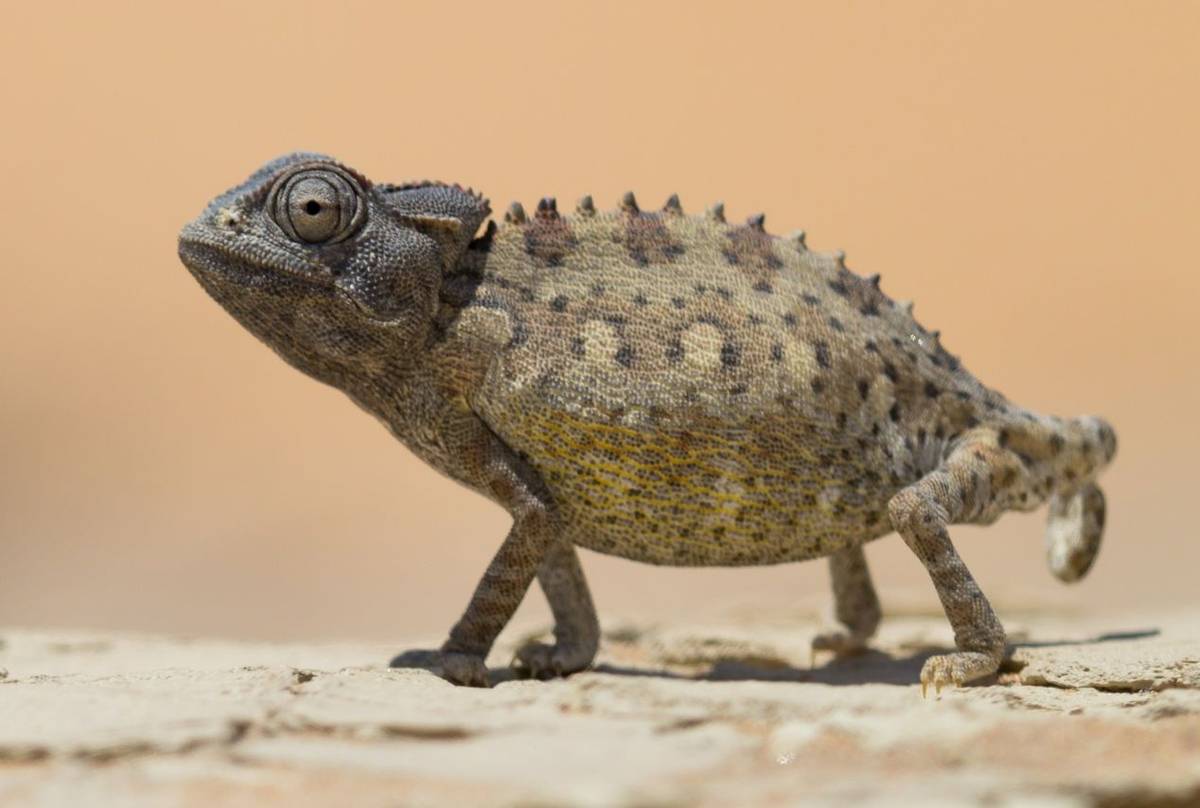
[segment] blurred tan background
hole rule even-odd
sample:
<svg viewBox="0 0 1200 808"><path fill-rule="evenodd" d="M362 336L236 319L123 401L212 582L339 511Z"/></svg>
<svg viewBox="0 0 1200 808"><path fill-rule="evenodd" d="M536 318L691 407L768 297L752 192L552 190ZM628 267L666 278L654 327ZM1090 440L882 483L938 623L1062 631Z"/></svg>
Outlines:
<svg viewBox="0 0 1200 808"><path fill-rule="evenodd" d="M331 152L380 182L431 177L483 188L499 211L511 200L590 193L610 205L629 187L648 205L676 190L693 211L721 197L734 218L765 210L770 231L805 228L814 249L845 248L856 271L881 272L890 295L917 300L917 313L978 376L1024 405L1057 414L1103 413L1118 427L1120 456L1105 480L1111 510L1105 548L1090 580L1069 589L1052 580L1042 560L1043 512L955 532L961 550L1005 617L1030 606L1109 609L1118 623L1138 610L1199 604L1200 547L1195 516L1200 399L1195 328L1200 278L1200 3L1055 2L399 4L206 2L183 12L164 4L6 4L0 42L3 294L0 298L0 624L35 626L93 626L265 638L437 636L454 621L508 525L503 512L427 469L347 400L287 367L208 299L175 258L176 230L211 198L275 154L298 148ZM783 612L810 610L827 597L824 562L749 570L661 569L585 554L601 617L709 615L732 605ZM937 603L923 570L894 536L869 549L885 605ZM548 613L536 592L521 609L530 620Z"/></svg>

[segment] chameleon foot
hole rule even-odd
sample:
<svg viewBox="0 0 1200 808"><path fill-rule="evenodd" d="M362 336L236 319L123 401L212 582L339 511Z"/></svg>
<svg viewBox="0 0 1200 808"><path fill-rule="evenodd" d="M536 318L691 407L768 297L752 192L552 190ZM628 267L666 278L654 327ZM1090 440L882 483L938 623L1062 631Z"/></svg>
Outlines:
<svg viewBox="0 0 1200 808"><path fill-rule="evenodd" d="M403 652L391 660L390 668L419 668L433 672L456 684L469 686L488 687L487 670L482 657L463 653L445 652L435 649L413 649Z"/></svg>
<svg viewBox="0 0 1200 808"><path fill-rule="evenodd" d="M455 684L476 687L490 687L483 657L471 654L456 652L442 652L442 677Z"/></svg>
<svg viewBox="0 0 1200 808"><path fill-rule="evenodd" d="M587 668L592 662L594 651L582 645L569 644L563 645L554 645L538 642L528 642L517 650L512 666L530 678L543 679L563 677Z"/></svg>
<svg viewBox="0 0 1200 808"><path fill-rule="evenodd" d="M929 685L933 685L935 693L940 693L941 688L952 684L957 687L967 682L993 674L998 670L1001 659L999 655L994 655L978 652L958 652L949 654L932 656L924 664L920 676L922 696L925 697Z"/></svg>
<svg viewBox="0 0 1200 808"><path fill-rule="evenodd" d="M843 631L831 631L816 635L811 641L810 650L810 667L814 667L818 651L830 651L838 658L860 654L867 650L867 637Z"/></svg>

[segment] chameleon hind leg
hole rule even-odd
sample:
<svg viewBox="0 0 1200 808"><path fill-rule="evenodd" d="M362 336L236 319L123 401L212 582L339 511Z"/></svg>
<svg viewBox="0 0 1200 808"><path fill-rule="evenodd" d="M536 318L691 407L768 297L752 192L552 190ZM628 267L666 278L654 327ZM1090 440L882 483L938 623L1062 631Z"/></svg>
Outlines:
<svg viewBox="0 0 1200 808"><path fill-rule="evenodd" d="M812 640L811 649L814 662L817 651L830 651L839 657L863 651L878 627L881 615L880 605L870 575L862 545L854 545L829 555L829 564L834 600L834 615L838 625L837 629L819 634Z"/></svg>
<svg viewBox="0 0 1200 808"><path fill-rule="evenodd" d="M536 678L563 676L587 668L593 661L599 645L600 629L594 606L575 547L567 541L559 540L551 544L537 572L537 578L550 606L554 619L554 643L528 642L516 650L515 666Z"/></svg>
<svg viewBox="0 0 1200 808"><path fill-rule="evenodd" d="M888 504L892 525L928 571L953 630L958 652L929 657L920 674L923 694L930 684L938 691L947 684L960 685L995 673L1003 659L1006 638L1002 625L949 538L949 524L992 521L1001 505L1000 499L1008 487L1024 482L1024 468L1012 454L997 447L994 436L984 433L960 445L943 463L941 467L896 494Z"/></svg>

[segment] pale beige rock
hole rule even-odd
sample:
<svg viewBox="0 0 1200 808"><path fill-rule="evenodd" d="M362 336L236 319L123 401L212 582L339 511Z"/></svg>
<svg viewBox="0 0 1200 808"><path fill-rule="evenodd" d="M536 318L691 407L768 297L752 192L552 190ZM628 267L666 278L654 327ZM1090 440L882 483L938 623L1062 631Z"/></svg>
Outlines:
<svg viewBox="0 0 1200 808"><path fill-rule="evenodd" d="M597 670L551 682L518 681L502 669L518 637L497 649L491 690L457 688L422 670L389 670L384 664L398 648L367 645L279 645L0 630L0 663L10 674L0 682L0 805L578 805L1025 805L1070 806L1155 798L1174 805L1200 799L1200 620L1191 614L1136 621L1030 616L1010 620L1017 646L998 681L921 698L916 676L926 655L951 643L948 628L938 616L889 616L874 651L808 668L808 643L818 624L786 616L745 615L717 625L656 627L631 623L606 635Z"/></svg>

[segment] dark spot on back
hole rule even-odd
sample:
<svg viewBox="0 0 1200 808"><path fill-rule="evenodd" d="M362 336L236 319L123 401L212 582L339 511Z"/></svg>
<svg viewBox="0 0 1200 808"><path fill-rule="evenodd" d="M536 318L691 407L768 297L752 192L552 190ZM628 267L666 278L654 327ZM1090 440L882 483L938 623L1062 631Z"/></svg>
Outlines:
<svg viewBox="0 0 1200 808"><path fill-rule="evenodd" d="M770 356L773 361L778 362L782 360L783 356L783 345L777 342L772 345Z"/></svg>
<svg viewBox="0 0 1200 808"><path fill-rule="evenodd" d="M665 355L669 362L676 363L682 359L684 352L680 338L677 336L671 338L667 345Z"/></svg>
<svg viewBox="0 0 1200 808"><path fill-rule="evenodd" d="M670 263L685 251L683 245L674 239L657 214L641 213L627 217L624 238L624 244L631 259L640 266Z"/></svg>
<svg viewBox="0 0 1200 808"><path fill-rule="evenodd" d="M842 332L845 330L843 325L839 319L835 317L829 317L829 324L835 331Z"/></svg>
<svg viewBox="0 0 1200 808"><path fill-rule="evenodd" d="M740 349L736 344L730 341L726 341L722 346L720 356L722 364L726 367L736 367L740 362Z"/></svg>
<svg viewBox="0 0 1200 808"><path fill-rule="evenodd" d="M810 385L813 393L820 395L824 389L824 382L820 378L814 377L811 381Z"/></svg>
<svg viewBox="0 0 1200 808"><path fill-rule="evenodd" d="M898 402L894 402L889 410L889 418L894 422L899 422L901 415L901 409Z"/></svg>
<svg viewBox="0 0 1200 808"><path fill-rule="evenodd" d="M864 400L868 399L870 383L867 379L860 379L857 382L857 388L861 398Z"/></svg>
<svg viewBox="0 0 1200 808"><path fill-rule="evenodd" d="M894 385L899 379L899 374L893 363L889 361L885 361L883 367L883 372Z"/></svg>
<svg viewBox="0 0 1200 808"><path fill-rule="evenodd" d="M806 303L812 306L816 306L820 304L820 299L817 297L809 293L803 293L802 298Z"/></svg>
<svg viewBox="0 0 1200 808"><path fill-rule="evenodd" d="M762 230L755 227L742 226L729 229L727 233L727 242L722 251L727 263L740 267L754 274L779 270L783 265L781 260L774 252L774 239Z"/></svg>
<svg viewBox="0 0 1200 808"><path fill-rule="evenodd" d="M940 389L932 382L926 380L924 387L924 392L927 397L932 398L937 398L940 394Z"/></svg>
<svg viewBox="0 0 1200 808"><path fill-rule="evenodd" d="M568 302L568 298L564 295L558 295L550 301L549 305L551 310L557 312L562 312L566 310Z"/></svg>
<svg viewBox="0 0 1200 808"><path fill-rule="evenodd" d="M828 344L822 341L814 344L815 357L819 365L824 368L829 368L831 364Z"/></svg>
<svg viewBox="0 0 1200 808"><path fill-rule="evenodd" d="M558 216L551 217L538 215L534 217L524 229L524 244L526 253L542 266L560 266L563 260L576 246L576 241L566 221Z"/></svg>

